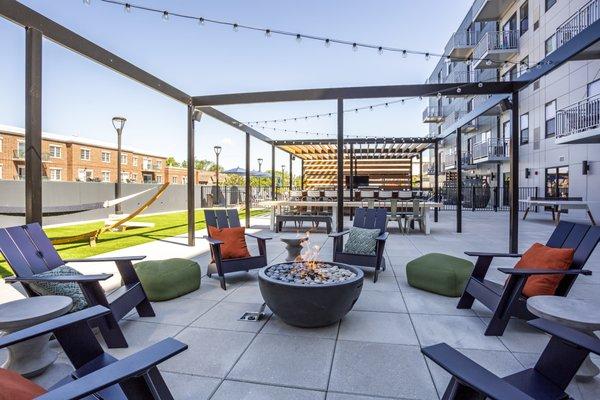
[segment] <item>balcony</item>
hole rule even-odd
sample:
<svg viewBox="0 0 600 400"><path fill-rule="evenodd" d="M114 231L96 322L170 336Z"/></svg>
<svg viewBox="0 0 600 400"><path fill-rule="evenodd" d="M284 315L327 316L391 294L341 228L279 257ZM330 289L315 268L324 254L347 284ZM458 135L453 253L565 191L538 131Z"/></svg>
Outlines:
<svg viewBox="0 0 600 400"><path fill-rule="evenodd" d="M448 46L448 53L451 57L462 58L467 58L471 53L478 42L480 37L480 32L470 31L460 31L454 33L450 39Z"/></svg>
<svg viewBox="0 0 600 400"><path fill-rule="evenodd" d="M456 169L456 149L451 149L446 152L445 151L442 157L442 170L447 171ZM473 169L477 167L473 161L473 157L471 153L464 151L461 157L461 165L463 169Z"/></svg>
<svg viewBox="0 0 600 400"><path fill-rule="evenodd" d="M160 169L158 165L159 164L155 164L144 162L142 164L141 170L145 172L148 171L150 172L159 171Z"/></svg>
<svg viewBox="0 0 600 400"><path fill-rule="evenodd" d="M475 48L473 54L473 67L479 69L496 69L503 63L513 56L517 54L519 49L519 31L494 31L485 33Z"/></svg>
<svg viewBox="0 0 600 400"><path fill-rule="evenodd" d="M476 0L472 8L473 21L490 21L499 20L505 12L510 6L516 2L516 0Z"/></svg>
<svg viewBox="0 0 600 400"><path fill-rule="evenodd" d="M568 20L557 28L556 33L557 48L563 45L600 18L600 0L592 0L585 5Z"/></svg>
<svg viewBox="0 0 600 400"><path fill-rule="evenodd" d="M556 140L556 144L581 143L600 143L600 95L596 95L585 99L579 102L557 111L556 120L557 127Z"/></svg>
<svg viewBox="0 0 600 400"><path fill-rule="evenodd" d="M509 157L509 139L490 138L473 144L473 162L477 164L489 162L499 162L508 161Z"/></svg>
<svg viewBox="0 0 600 400"><path fill-rule="evenodd" d="M444 121L446 108L445 106L427 106L423 112L423 123L439 123Z"/></svg>
<svg viewBox="0 0 600 400"><path fill-rule="evenodd" d="M13 158L12 156L13 161L25 161L25 151L23 150L22 150L17 149L13 150ZM42 153L41 156L42 162L49 162L50 160L50 154L48 153Z"/></svg>

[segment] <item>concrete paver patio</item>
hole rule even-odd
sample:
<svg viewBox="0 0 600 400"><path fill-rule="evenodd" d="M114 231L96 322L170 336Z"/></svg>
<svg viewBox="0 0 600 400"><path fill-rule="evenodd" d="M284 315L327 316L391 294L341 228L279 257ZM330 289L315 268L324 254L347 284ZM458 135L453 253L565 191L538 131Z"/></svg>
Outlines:
<svg viewBox="0 0 600 400"><path fill-rule="evenodd" d="M483 333L490 314L482 305L476 304L474 310L456 310L457 299L435 295L411 287L406 283L405 264L412 259L428 252L441 252L463 257L465 250L492 251L508 251L508 213L465 212L463 234L454 234L454 213L442 212L429 237L418 233L403 236L390 224L391 234L386 247L387 269L376 284L372 282L372 273L367 270L363 292L354 309L338 324L318 329L303 329L290 327L268 312L265 320L258 322L237 321L244 311L257 310L262 302L255 271L231 276L228 280L228 291L222 291L215 280L203 276L200 290L174 300L155 304L156 318L139 318L131 313L121 325L130 344L130 348L109 350L117 357L123 357L168 336L173 336L189 345L190 349L160 366L176 399L293 399L362 400L388 398L399 399L439 399L450 377L443 370L422 356L419 347L441 342L446 342L499 375L506 375L532 365L548 338L520 321L512 321L503 337L485 337ZM148 254L149 258L188 257L198 261L204 273L210 257L206 243L200 238L195 248L184 246L185 239L179 237L122 250L114 254ZM553 229L551 221L534 216L521 224L520 249L524 250L534 242L545 242ZM593 276L579 278L570 296L597 299L600 288L600 251L596 250L586 267L595 271ZM588 400L600 398L600 378L589 382L572 382L568 392L576 399ZM62 355L57 362L37 380L45 386L65 375L71 367ZM312 243L321 245L321 258L331 261L332 245L324 233L311 234ZM276 238L268 243L268 254L271 262L284 261L285 246ZM255 218L252 226L267 226L267 220ZM491 275L502 281L504 275L494 270ZM251 252L256 252L256 245L249 240ZM505 262L493 266L512 266Z"/></svg>

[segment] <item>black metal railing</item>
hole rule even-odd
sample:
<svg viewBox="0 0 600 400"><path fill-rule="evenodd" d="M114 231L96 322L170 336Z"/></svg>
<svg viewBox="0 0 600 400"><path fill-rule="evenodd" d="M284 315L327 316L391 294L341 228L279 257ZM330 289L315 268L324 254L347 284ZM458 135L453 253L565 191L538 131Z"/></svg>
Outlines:
<svg viewBox="0 0 600 400"><path fill-rule="evenodd" d="M462 206L464 210L481 211L508 211L510 207L509 202L509 192L508 188L502 187L476 186L462 187ZM443 204L442 210L456 210L457 200L457 187L445 187L440 189L440 200ZM519 187L519 200L525 200L531 197L537 197L540 190L536 187ZM519 211L525 211L526 204L519 202Z"/></svg>

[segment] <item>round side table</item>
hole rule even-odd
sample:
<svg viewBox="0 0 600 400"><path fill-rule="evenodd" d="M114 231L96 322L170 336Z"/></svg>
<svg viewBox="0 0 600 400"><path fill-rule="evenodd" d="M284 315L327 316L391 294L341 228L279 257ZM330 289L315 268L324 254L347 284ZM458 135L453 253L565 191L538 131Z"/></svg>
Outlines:
<svg viewBox="0 0 600 400"><path fill-rule="evenodd" d="M582 300L567 298L559 296L535 296L527 300L527 307L529 311L538 317L554 321L592 336L596 337L593 332L600 329L600 312L599 303L586 300ZM600 373L600 369L593 363L588 355L576 375L576 378L583 380L591 380Z"/></svg>
<svg viewBox="0 0 600 400"><path fill-rule="evenodd" d="M72 298L64 296L37 296L0 304L0 330L7 334L27 328L52 319L67 313L72 307ZM8 357L2 367L17 372L27 378L39 375L57 359L58 353L48 348L49 341L51 334L47 334L7 347Z"/></svg>
<svg viewBox="0 0 600 400"><path fill-rule="evenodd" d="M299 256L302 249L302 243L309 239L305 236L295 236L293 237L282 237L280 240L286 244L286 249L288 253L287 258L286 256L286 261L293 261Z"/></svg>

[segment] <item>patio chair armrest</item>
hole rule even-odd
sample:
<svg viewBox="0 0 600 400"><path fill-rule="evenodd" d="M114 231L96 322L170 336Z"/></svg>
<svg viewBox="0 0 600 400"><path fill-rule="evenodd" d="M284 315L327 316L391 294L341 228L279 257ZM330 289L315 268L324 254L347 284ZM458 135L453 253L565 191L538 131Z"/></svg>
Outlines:
<svg viewBox="0 0 600 400"><path fill-rule="evenodd" d="M528 324L553 336L573 344L579 347L584 348L596 354L600 355L600 339L564 325L542 318L537 318L527 322Z"/></svg>
<svg viewBox="0 0 600 400"><path fill-rule="evenodd" d="M79 399L131 378L137 377L167 360L187 349L187 345L173 338L167 338L132 355L117 361L105 367L88 374L36 398L39 400L50 400Z"/></svg>
<svg viewBox="0 0 600 400"><path fill-rule="evenodd" d="M130 256L108 257L89 258L81 259L65 259L62 261L66 263L73 262L107 262L130 261L137 261L145 259L147 257L144 255L140 255L138 256Z"/></svg>
<svg viewBox="0 0 600 400"><path fill-rule="evenodd" d="M533 398L518 389L456 350L444 343L440 343L429 347L422 348L422 353L449 373L460 382L469 386L488 397L496 399L527 400L533 400Z"/></svg>
<svg viewBox="0 0 600 400"><path fill-rule="evenodd" d="M389 232L384 232L384 233L377 237L376 240L381 241L386 241L389 235Z"/></svg>
<svg viewBox="0 0 600 400"><path fill-rule="evenodd" d="M209 237L210 236L204 236L203 238L208 241L210 245L220 245L224 243L223 241Z"/></svg>
<svg viewBox="0 0 600 400"><path fill-rule="evenodd" d="M504 253L482 252L476 252L466 251L465 254L469 256L476 257L492 257L513 258L518 258L522 257L522 254L512 253Z"/></svg>
<svg viewBox="0 0 600 400"><path fill-rule="evenodd" d="M591 275L593 271L587 270L565 270L543 269L531 269L525 268L521 269L509 268L498 268L499 271L506 274L515 275L576 275L580 274L585 275Z"/></svg>
<svg viewBox="0 0 600 400"><path fill-rule="evenodd" d="M84 283L102 281L112 278L113 274L97 274L95 275L67 275L57 276L35 277L36 276L28 277L22 277L6 278L5 281L11 283L19 282L24 283L46 282L51 283Z"/></svg>
<svg viewBox="0 0 600 400"><path fill-rule="evenodd" d="M269 240L273 239L272 237L268 236L262 236L249 233L245 233L245 235L256 239L259 240Z"/></svg>
<svg viewBox="0 0 600 400"><path fill-rule="evenodd" d="M346 231L331 233L327 236L334 238L343 236L349 233L350 231L348 230L344 230Z"/></svg>
<svg viewBox="0 0 600 400"><path fill-rule="evenodd" d="M53 332L58 329L81 323L87 323L87 321L111 313L109 309L103 306L97 305L80 311L64 315L42 323L14 332L0 338L0 348L2 348L15 344L49 333Z"/></svg>

